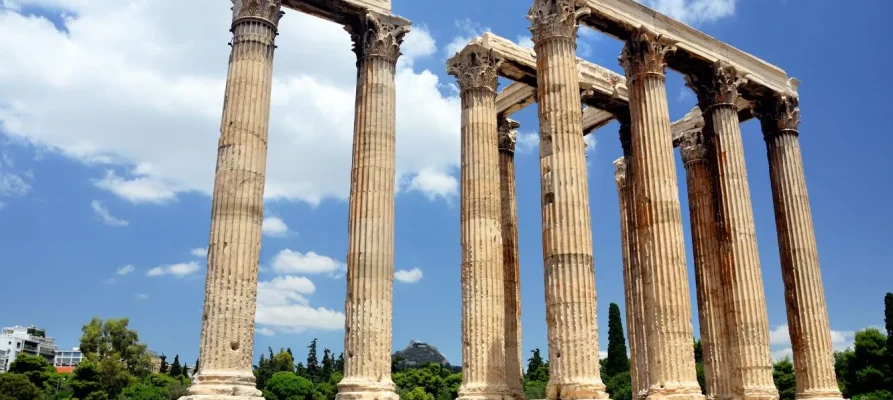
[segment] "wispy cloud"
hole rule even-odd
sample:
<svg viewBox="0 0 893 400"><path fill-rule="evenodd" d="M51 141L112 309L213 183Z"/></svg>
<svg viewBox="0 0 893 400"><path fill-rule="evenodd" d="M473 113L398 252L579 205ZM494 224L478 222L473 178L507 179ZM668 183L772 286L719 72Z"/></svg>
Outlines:
<svg viewBox="0 0 893 400"><path fill-rule="evenodd" d="M689 24L696 24L715 21L727 17L734 15L737 0L637 0L637 1L670 17Z"/></svg>
<svg viewBox="0 0 893 400"><path fill-rule="evenodd" d="M263 235L271 237L284 237L288 235L289 230L288 226L281 218L273 216L268 216L263 219L262 226L262 231Z"/></svg>
<svg viewBox="0 0 893 400"><path fill-rule="evenodd" d="M786 324L782 324L770 330L770 345L773 347L772 354L774 360L779 360L793 355L790 337L789 326ZM843 350L852 346L855 336L855 331L850 331L830 330L832 344L835 350Z"/></svg>
<svg viewBox="0 0 893 400"><path fill-rule="evenodd" d="M124 227L129 225L129 221L124 220L113 216L104 205L103 203L97 200L93 200L91 203L91 207L95 214L98 219L105 224L109 226L116 227Z"/></svg>
<svg viewBox="0 0 893 400"><path fill-rule="evenodd" d="M490 32L490 27L481 27L479 23L475 22L468 18L465 19L455 21L455 25L459 33L445 48L445 54L447 58L452 57L461 50L474 38L481 35L486 32Z"/></svg>
<svg viewBox="0 0 893 400"><path fill-rule="evenodd" d="M145 275L149 277L154 277L170 275L180 278L190 275L198 271L201 267L197 262L193 261L191 262L174 264L155 267L149 270Z"/></svg>
<svg viewBox="0 0 893 400"><path fill-rule="evenodd" d="M346 270L346 264L327 256L321 255L311 251L307 253L302 253L288 249L284 249L274 256L272 263L272 268L276 273L283 274L321 274L325 273L337 275L341 271Z"/></svg>
<svg viewBox="0 0 893 400"><path fill-rule="evenodd" d="M410 270L399 270L395 272L395 279L401 282L406 283L415 283L421 280L423 276L423 272L418 268L414 268Z"/></svg>
<svg viewBox="0 0 893 400"><path fill-rule="evenodd" d="M190 255L197 257L203 257L207 256L207 248L195 248L190 251Z"/></svg>
<svg viewBox="0 0 893 400"><path fill-rule="evenodd" d="M121 267L116 270L116 275L120 276L124 276L128 275L134 271L135 267L132 265L126 265Z"/></svg>
<svg viewBox="0 0 893 400"><path fill-rule="evenodd" d="M306 296L315 292L315 285L308 278L293 276L282 276L266 282L260 282L258 286L257 311L255 320L258 325L256 332L261 335L272 336L279 332L288 333L299 333L309 330L320 330L327 331L343 329L345 315L341 312L320 307L316 308L312 307Z"/></svg>

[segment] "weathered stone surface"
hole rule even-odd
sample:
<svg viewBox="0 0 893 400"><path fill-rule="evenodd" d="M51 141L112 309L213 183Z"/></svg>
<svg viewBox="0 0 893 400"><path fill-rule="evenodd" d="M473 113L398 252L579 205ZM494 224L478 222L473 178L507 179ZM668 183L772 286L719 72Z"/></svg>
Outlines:
<svg viewBox="0 0 893 400"><path fill-rule="evenodd" d="M459 400L509 400L510 396L506 384L506 324L504 259L500 182L499 145L495 100L498 83L497 70L499 62L488 49L478 46L468 46L447 62L447 72L458 78L462 108L461 147L461 185L462 307L463 382L459 390Z"/></svg>
<svg viewBox="0 0 893 400"><path fill-rule="evenodd" d="M627 73L627 84L630 92L631 150L632 182L637 244L639 251L638 263L642 271L649 374L648 399L703 399L696 377L694 358L691 348L693 333L688 281L675 162L667 102L664 71L665 56L673 50L673 43L643 29L632 36L625 46L620 60Z"/></svg>
<svg viewBox="0 0 893 400"><path fill-rule="evenodd" d="M543 225L543 252L545 262L546 308L549 341L550 379L546 392L547 399L604 399L608 397L599 374L598 333L591 223L584 142L581 137L582 119L579 77L575 53L576 43L576 11L571 0L536 0L528 16L535 40L540 128L540 155Z"/></svg>
<svg viewBox="0 0 893 400"><path fill-rule="evenodd" d="M391 4L391 0L281 0L283 6L289 8L340 24L347 25L355 21L359 17L369 12L385 15L390 15L392 9Z"/></svg>
<svg viewBox="0 0 893 400"><path fill-rule="evenodd" d="M770 177L774 202L788 321L792 345L797 382L796 399L838 399L842 397L837 385L834 367L833 349L813 223L808 197L799 139L800 111L797 96L788 95L764 99L758 106L758 115L761 119L768 152Z"/></svg>
<svg viewBox="0 0 893 400"><path fill-rule="evenodd" d="M358 75L356 95L356 118L354 136L348 227L347 292L345 307L345 355L344 378L338 385L338 399L397 399L395 388L391 378L392 313L394 247L395 139L396 125L395 77L396 61L400 54L400 45L409 28L405 21L389 16L369 12L362 16L357 24L348 27L358 60Z"/></svg>
<svg viewBox="0 0 893 400"><path fill-rule="evenodd" d="M517 133L515 130L521 126L518 122L505 118L498 118L498 127L499 137L498 141L499 155L501 210L502 222L503 252L505 304L505 369L506 383L510 396L516 400L523 400L523 362L521 344L522 332L521 327L520 274L520 263L518 243L517 211L514 154Z"/></svg>
<svg viewBox="0 0 893 400"><path fill-rule="evenodd" d="M208 249L208 266L200 343L200 369L187 393L187 397L206 396L210 398L254 397L262 394L256 389L252 366L258 270L260 250L273 61L280 3L274 0L234 0L233 5L232 46L226 90L212 204L210 239Z"/></svg>

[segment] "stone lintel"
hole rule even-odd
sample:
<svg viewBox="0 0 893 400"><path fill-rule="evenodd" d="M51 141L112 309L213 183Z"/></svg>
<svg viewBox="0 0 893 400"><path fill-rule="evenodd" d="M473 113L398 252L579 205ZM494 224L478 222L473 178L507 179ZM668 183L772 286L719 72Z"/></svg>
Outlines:
<svg viewBox="0 0 893 400"><path fill-rule="evenodd" d="M673 136L673 142L675 147L679 147L683 137L687 132L704 129L705 124L702 111L699 107L694 107L691 111L682 118L672 123L671 128ZM738 110L739 123L743 123L754 118L753 108L754 103L739 96L736 103Z"/></svg>
<svg viewBox="0 0 893 400"><path fill-rule="evenodd" d="M583 110L583 135L587 135L606 125L615 119L614 115L610 112L593 107L588 107Z"/></svg>
<svg viewBox="0 0 893 400"><path fill-rule="evenodd" d="M536 102L536 88L520 82L514 82L507 86L497 94L496 102L497 116L509 118L508 117L517 112Z"/></svg>
<svg viewBox="0 0 893 400"><path fill-rule="evenodd" d="M392 11L391 6L391 0L282 0L283 6L301 12L343 25L353 24L357 17L370 11L380 14L387 15L391 15Z"/></svg>
<svg viewBox="0 0 893 400"><path fill-rule="evenodd" d="M581 6L591 8L591 13L581 19L580 23L623 40L628 39L635 30L643 26L652 31L672 41L677 42L677 52L666 60L669 67L684 74L693 73L700 69L708 67L717 61L723 60L728 62L737 69L741 78L748 79L748 83L740 88L742 95L754 100L760 97L772 94L784 94L797 96L799 81L788 77L785 71L754 56L718 40L632 0L581 0Z"/></svg>

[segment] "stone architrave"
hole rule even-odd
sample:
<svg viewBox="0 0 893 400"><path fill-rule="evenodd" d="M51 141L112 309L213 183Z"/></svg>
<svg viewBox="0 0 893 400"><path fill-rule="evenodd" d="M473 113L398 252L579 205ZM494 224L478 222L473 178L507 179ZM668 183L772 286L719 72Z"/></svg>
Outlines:
<svg viewBox="0 0 893 400"><path fill-rule="evenodd" d="M736 70L724 62L718 60L711 68L685 76L688 86L695 91L705 120L704 139L707 143L707 153L715 197L718 235L720 244L720 261L725 275L726 305L732 349L728 354L733 379L732 390L736 398L759 400L778 399L778 392L773 381L768 316L759 256L752 206L737 108L738 89L745 81L739 78Z"/></svg>
<svg viewBox="0 0 893 400"><path fill-rule="evenodd" d="M260 399L261 393L255 386L255 378L252 371L258 270L262 232L263 206L274 51L279 22L282 14L280 0L233 0L232 47L228 73L213 193L205 295L200 343L200 368L184 399L197 400L240 399Z"/></svg>
<svg viewBox="0 0 893 400"><path fill-rule="evenodd" d="M544 267L547 323L548 327L550 379L545 393L548 400L608 399L599 371L598 333L593 252L586 159L582 137L582 114L579 78L575 53L576 45L577 19L587 9L576 9L574 0L535 0L528 14L536 53L539 116L540 124L540 165L541 171Z"/></svg>
<svg viewBox="0 0 893 400"><path fill-rule="evenodd" d="M462 114L461 139L461 175L462 319L463 382L459 390L459 400L509 400L509 394L505 377L505 343L506 337L502 218L500 184L499 143L495 102L498 83L497 74L498 61L490 51L471 44L447 62L447 73L457 77L460 89Z"/></svg>
<svg viewBox="0 0 893 400"><path fill-rule="evenodd" d="M398 399L391 377L393 266L394 259L395 131L395 69L402 41L409 28L409 22L398 17L368 12L361 16L356 24L347 26L354 44L353 49L357 56L358 72L348 227L347 292L345 307L345 355L344 378L338 385L338 400L367 400Z"/></svg>
<svg viewBox="0 0 893 400"><path fill-rule="evenodd" d="M514 156L516 144L516 130L521 124L501 116L498 120L498 138L500 181L503 251L505 306L505 369L506 383L510 396L516 400L523 400L523 372L521 344L522 331L521 326L520 276L517 218L517 211Z"/></svg>
<svg viewBox="0 0 893 400"><path fill-rule="evenodd" d="M814 399L842 399L835 375L832 341L813 223L808 196L799 138L800 111L798 97L790 95L782 95L759 101L756 112L761 121L768 152L770 177L774 204L787 312L796 376L796 396L797 400Z"/></svg>
<svg viewBox="0 0 893 400"><path fill-rule="evenodd" d="M666 55L675 50L674 44L642 28L631 35L624 48L620 60L626 72L630 99L632 182L637 244L639 252L638 263L642 274L649 375L648 399L704 399L696 377L694 355L691 347L693 334L689 289L676 170L665 86Z"/></svg>
<svg viewBox="0 0 893 400"><path fill-rule="evenodd" d="M680 150L686 173L696 287L704 365L705 390L708 400L724 400L733 398L731 390L732 380L731 372L733 368L731 359L726 304L727 296L723 280L723 266L721 262L719 237L714 208L715 201L711 171L709 167L707 145L701 130L696 130L684 134L680 144Z"/></svg>

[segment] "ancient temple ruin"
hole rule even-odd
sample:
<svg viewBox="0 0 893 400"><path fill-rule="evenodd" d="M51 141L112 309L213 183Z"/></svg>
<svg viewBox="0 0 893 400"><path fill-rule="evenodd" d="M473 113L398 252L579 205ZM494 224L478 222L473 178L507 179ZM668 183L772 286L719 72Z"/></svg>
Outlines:
<svg viewBox="0 0 893 400"><path fill-rule="evenodd" d="M539 110L542 226L550 371L547 399L608 399L599 369L595 277L584 136L617 119L623 157L615 162L620 205L624 285L634 398L639 399L702 399L691 344L693 329L674 147L679 147L685 166L694 246L695 274L708 399L778 399L773 382L766 305L739 124L758 117L766 141L799 399L841 399L833 367L833 351L799 143L798 83L781 69L630 0L534 0L528 15L535 48L530 50L490 33L474 39L448 62L447 71L458 79L462 108L461 145L462 342L463 383L458 396L466 400L518 400L523 398L518 243L514 161L516 123L510 115L536 102ZM391 375L395 154L395 67L410 22L392 14L390 0L233 0L232 45L214 188L206 290L201 336L200 367L186 399L260 399L251 370L273 56L283 6L344 25L354 41L358 73L350 200L345 342L345 375L337 396L343 400L397 399ZM625 77L575 56L578 26L599 30L625 42L620 58ZM666 67L681 72L698 98L698 107L676 123L669 120L665 79ZM515 82L498 92L499 76Z"/></svg>

